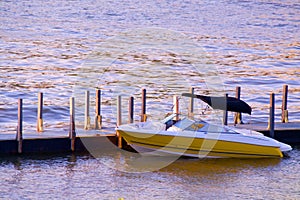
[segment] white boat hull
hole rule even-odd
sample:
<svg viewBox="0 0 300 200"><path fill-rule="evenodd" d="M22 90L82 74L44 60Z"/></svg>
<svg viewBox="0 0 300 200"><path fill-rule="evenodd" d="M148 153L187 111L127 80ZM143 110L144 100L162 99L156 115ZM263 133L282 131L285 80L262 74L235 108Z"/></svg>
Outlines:
<svg viewBox="0 0 300 200"><path fill-rule="evenodd" d="M139 152L144 154L165 155L170 154L195 157L227 157L250 158L273 157L283 157L283 152L290 151L291 147L288 145L277 141L271 138L265 136L258 132L246 130L237 130L222 126L210 125L197 123L196 125L192 120L183 120L176 125L166 130L165 124L158 123L158 124L146 122L146 123L129 124L120 126L117 130L119 135L123 137L131 146ZM191 131L195 128L196 131Z"/></svg>

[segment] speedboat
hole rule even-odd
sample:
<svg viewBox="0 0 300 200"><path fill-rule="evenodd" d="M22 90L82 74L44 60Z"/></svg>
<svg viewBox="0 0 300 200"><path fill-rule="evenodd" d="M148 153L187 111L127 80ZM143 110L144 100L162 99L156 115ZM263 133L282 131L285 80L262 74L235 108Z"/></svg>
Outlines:
<svg viewBox="0 0 300 200"><path fill-rule="evenodd" d="M222 125L218 125L202 120L195 120L188 117L183 117L178 120L173 120L177 118L177 114L172 114L161 121L153 122L142 122L130 124L125 124L120 126L116 129L118 134L139 153L155 155L174 155L196 157L202 158L204 157L249 158L283 157L283 154L293 149L288 145L271 138L267 137L260 133L255 131L235 128Z"/></svg>
<svg viewBox="0 0 300 200"><path fill-rule="evenodd" d="M174 113L161 121L155 122L144 122L122 125L117 128L117 134L124 138L135 150L141 153L160 155L171 154L195 157L230 157L247 158L282 157L288 151L292 150L291 146L265 136L261 133L252 130L238 129L202 120L195 120L188 117L179 118L178 114ZM205 102L214 109L251 114L252 108L245 102L234 97L225 96L221 97L198 95L191 93L183 93L182 96L200 99Z"/></svg>

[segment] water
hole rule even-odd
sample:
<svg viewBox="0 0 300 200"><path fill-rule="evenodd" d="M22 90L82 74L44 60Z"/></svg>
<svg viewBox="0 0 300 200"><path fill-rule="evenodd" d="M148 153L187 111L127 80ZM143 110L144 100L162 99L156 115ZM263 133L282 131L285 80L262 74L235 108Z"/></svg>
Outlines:
<svg viewBox="0 0 300 200"><path fill-rule="evenodd" d="M83 155L61 155L45 157L29 157L1 159L0 167L1 183L0 189L2 199L37 199L42 196L48 198L71 199L69 198L80 199L84 198L93 199L116 199L120 198L131 199L217 199L299 199L299 175L298 171L300 159L293 153L295 157L279 160L281 159L203 159L203 160L183 158L158 171L143 173L127 173L113 169L106 165L105 157L97 159Z"/></svg>
<svg viewBox="0 0 300 200"><path fill-rule="evenodd" d="M227 93L234 95L235 86L242 86L242 98L253 107L252 117L244 115L244 122L267 121L269 93L276 92L276 120L280 120L280 112L282 85L289 84L289 117L291 121L299 120L300 101L300 45L299 41L300 15L300 4L296 1L169 1L96 1L46 1L30 0L26 1L0 1L1 30L0 35L0 120L1 134L15 134L17 114L17 98L24 98L24 134L34 132L36 121L37 92L43 92L45 106L44 121L47 132L62 130L68 125L69 96L76 96L76 123L83 123L83 102L84 90L89 89L93 96L95 87L102 89L103 101L104 125L113 125L115 121L115 100L118 93L123 95L125 117L127 96L134 96L136 100L136 113L140 108L140 92L142 87L147 89L149 97L147 111L150 119L160 119L172 109L172 96L186 92L190 86L196 87L196 93ZM97 199L116 199L120 197L131 199L145 198L150 199L181 198L196 199L200 197L211 199L221 198L272 199L276 198L295 199L299 198L299 149L295 148L291 153L291 158L275 160L207 160L181 159L169 166L158 171L136 174L120 172L103 164L103 158L94 159L86 156L65 156L1 159L1 197L15 199L25 198L36 199L42 195L52 197L70 196L76 198L85 197ZM197 101L196 111L201 112L205 105ZM187 106L182 102L181 111L185 112ZM119 160L113 156L108 159ZM135 119L140 119L137 113Z"/></svg>

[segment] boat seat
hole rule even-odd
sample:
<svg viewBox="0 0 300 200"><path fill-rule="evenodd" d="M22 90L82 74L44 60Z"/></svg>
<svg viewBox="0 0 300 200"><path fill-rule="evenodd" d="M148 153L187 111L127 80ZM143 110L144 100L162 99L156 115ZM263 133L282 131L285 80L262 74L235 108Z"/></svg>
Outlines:
<svg viewBox="0 0 300 200"><path fill-rule="evenodd" d="M166 130L176 123L176 120L172 120L178 115L174 113L170 115L161 121L163 123L166 125L166 129L164 130Z"/></svg>
<svg viewBox="0 0 300 200"><path fill-rule="evenodd" d="M168 129L176 123L176 120L170 120L164 124L166 124L166 131Z"/></svg>

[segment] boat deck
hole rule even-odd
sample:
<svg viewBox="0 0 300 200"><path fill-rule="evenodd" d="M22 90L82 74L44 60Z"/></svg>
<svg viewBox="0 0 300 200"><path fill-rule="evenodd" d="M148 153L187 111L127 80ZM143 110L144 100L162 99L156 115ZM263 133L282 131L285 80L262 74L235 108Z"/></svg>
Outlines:
<svg viewBox="0 0 300 200"><path fill-rule="evenodd" d="M299 145L300 143L300 122L290 122L286 123L276 122L274 124L274 138L282 142L294 145ZM238 128L247 129L260 132L267 136L270 136L270 131L268 128L268 123L250 123L248 124L239 124L233 125L235 124L230 124L228 125L234 127Z"/></svg>

